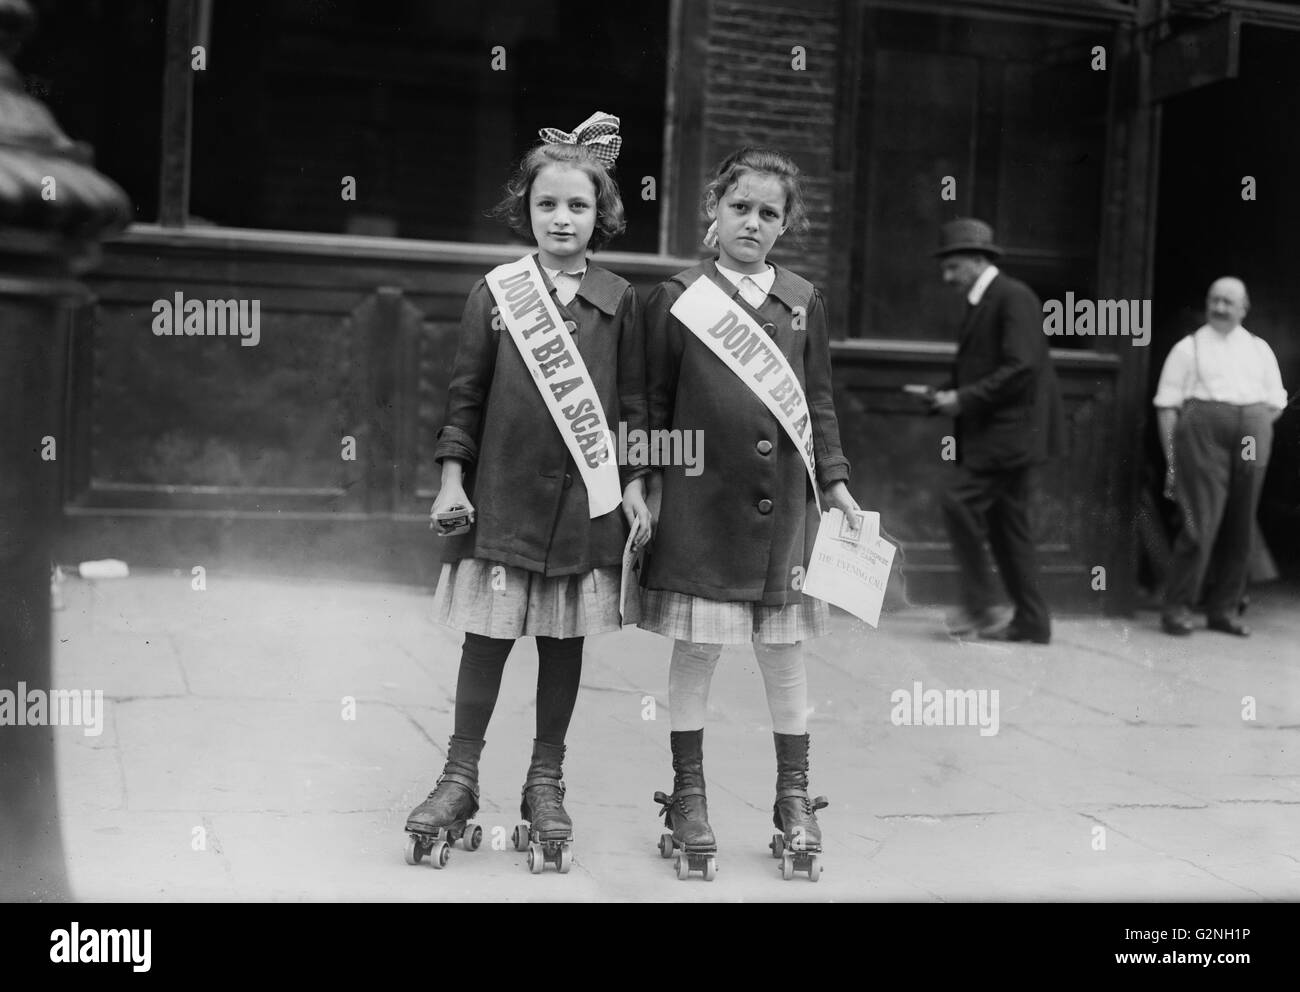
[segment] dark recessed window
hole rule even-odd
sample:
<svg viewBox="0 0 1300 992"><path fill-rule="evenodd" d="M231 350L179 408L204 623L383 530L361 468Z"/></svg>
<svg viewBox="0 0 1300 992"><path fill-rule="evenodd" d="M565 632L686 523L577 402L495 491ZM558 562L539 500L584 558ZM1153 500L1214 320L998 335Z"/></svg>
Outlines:
<svg viewBox="0 0 1300 992"><path fill-rule="evenodd" d="M126 3L31 0L36 19L34 32L20 50L15 63L29 93L44 102L68 137L91 145L96 167L123 187L132 201L137 221L149 222L157 219L161 142L162 83L166 0L136 0Z"/></svg>
<svg viewBox="0 0 1300 992"><path fill-rule="evenodd" d="M641 178L661 174L668 11L666 2L620 6L617 11L597 0L520 4L515 0L479 0L467 4L367 3L356 0L273 0L264 4L213 4L206 71L195 74L191 222L243 227L501 243L513 238L501 224L485 216L513 167L544 125L568 131L598 109L621 117L624 146L616 171L628 211L628 233L610 246L616 250L655 251L659 232L658 203L640 199ZM504 48L505 71L491 69L495 46ZM355 180L355 200L343 198L345 177Z"/></svg>

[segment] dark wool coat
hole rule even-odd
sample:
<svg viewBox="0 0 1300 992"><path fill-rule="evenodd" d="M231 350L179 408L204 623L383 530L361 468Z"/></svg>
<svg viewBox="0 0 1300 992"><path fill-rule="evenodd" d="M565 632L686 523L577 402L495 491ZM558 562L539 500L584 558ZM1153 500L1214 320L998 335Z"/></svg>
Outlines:
<svg viewBox="0 0 1300 992"><path fill-rule="evenodd" d="M658 529L643 579L648 588L675 591L721 601L746 601L778 606L798 601L818 519L806 468L793 442L758 397L669 311L676 300L701 275L709 278L764 326L796 374L809 404L817 481L822 488L849 478L849 464L841 451L838 425L833 404L828 334L824 301L812 284L778 265L771 293L757 312L746 306L737 289L708 260L653 289L646 306L647 390L651 427L703 432L703 472L692 478L682 466L666 466ZM796 330L795 307L802 308L806 318Z"/></svg>
<svg viewBox="0 0 1300 992"><path fill-rule="evenodd" d="M1043 309L1035 293L1025 284L1000 272L988 286L978 305L968 312L958 331L958 348L951 388L957 389L960 408L955 431L957 463L979 472L1013 469L1035 464L1062 453L1064 420L1059 384L1050 359L1048 339L1043 330Z"/></svg>
<svg viewBox="0 0 1300 992"><path fill-rule="evenodd" d="M493 328L495 301L482 278L469 294L461 324L459 344L448 392L445 425L438 433L434 459L456 458L466 463L466 491L476 510L476 523L468 534L442 540L444 562L474 556L550 575L579 574L597 567L620 565L628 530L621 507L592 521L584 482L508 330ZM645 428L644 339L640 303L629 282L590 262L572 303L561 305L551 285L551 297L568 327L599 395L609 429L617 442L620 419L629 431ZM621 486L649 470L620 465Z"/></svg>

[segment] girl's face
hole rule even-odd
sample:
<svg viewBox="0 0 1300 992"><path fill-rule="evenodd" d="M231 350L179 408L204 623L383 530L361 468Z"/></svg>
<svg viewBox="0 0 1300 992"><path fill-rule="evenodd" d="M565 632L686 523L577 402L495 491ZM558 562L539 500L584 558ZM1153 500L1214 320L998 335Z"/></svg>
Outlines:
<svg viewBox="0 0 1300 992"><path fill-rule="evenodd" d="M553 162L541 169L533 181L529 201L532 231L539 249L541 264L547 268L571 271L583 267L586 250L596 223L596 190L590 177L580 169Z"/></svg>
<svg viewBox="0 0 1300 992"><path fill-rule="evenodd" d="M744 173L708 214L716 221L720 262L726 267L745 273L757 273L764 270L766 257L776 240L785 230L784 222L787 193L779 177L764 173Z"/></svg>

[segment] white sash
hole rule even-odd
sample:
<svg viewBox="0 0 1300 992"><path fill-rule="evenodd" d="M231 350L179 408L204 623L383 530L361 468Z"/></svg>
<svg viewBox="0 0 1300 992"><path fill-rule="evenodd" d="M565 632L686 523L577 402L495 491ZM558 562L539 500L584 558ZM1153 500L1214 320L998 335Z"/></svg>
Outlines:
<svg viewBox="0 0 1300 992"><path fill-rule="evenodd" d="M813 439L807 402L794 371L772 339L721 289L706 275L701 275L675 302L670 312L719 358L764 404L794 443L803 458L820 509L820 496L814 469Z"/></svg>
<svg viewBox="0 0 1300 992"><path fill-rule="evenodd" d="M499 308L499 313L585 482L591 519L598 518L621 505L621 485L611 436L597 390L564 322L549 293L534 256L530 256L497 267L485 276L486 283Z"/></svg>

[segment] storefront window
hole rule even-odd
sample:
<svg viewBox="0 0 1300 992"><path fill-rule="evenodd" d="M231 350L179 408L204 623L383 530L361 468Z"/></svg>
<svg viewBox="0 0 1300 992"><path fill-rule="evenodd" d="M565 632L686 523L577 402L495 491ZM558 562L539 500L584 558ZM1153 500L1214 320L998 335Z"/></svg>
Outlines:
<svg viewBox="0 0 1300 992"><path fill-rule="evenodd" d="M1092 70L1093 46L1111 47L1111 35L1104 30L891 10L873 12L862 102L861 153L865 224L858 245L863 305L857 333L868 337L933 338L942 336L950 295L936 292L939 276L933 252L940 225L956 216L978 216L993 224L1007 270L1030 284L1042 298L1095 295L1110 73ZM1093 339L1060 338L1053 344L1089 346Z"/></svg>
<svg viewBox="0 0 1300 992"><path fill-rule="evenodd" d="M634 4L612 11L597 0L550 0L522 5L512 0L480 0L467 4L331 2L275 0L263 4L213 4L206 69L195 77L190 224L502 243L512 238L503 226L484 214L496 201L513 165L546 125L569 131L598 108L621 117L624 142L616 173L628 208L628 233L614 244L615 249L656 251L659 222L657 202L640 200L641 176L659 176L662 166L668 3ZM348 198L348 177L355 182L355 199Z"/></svg>

